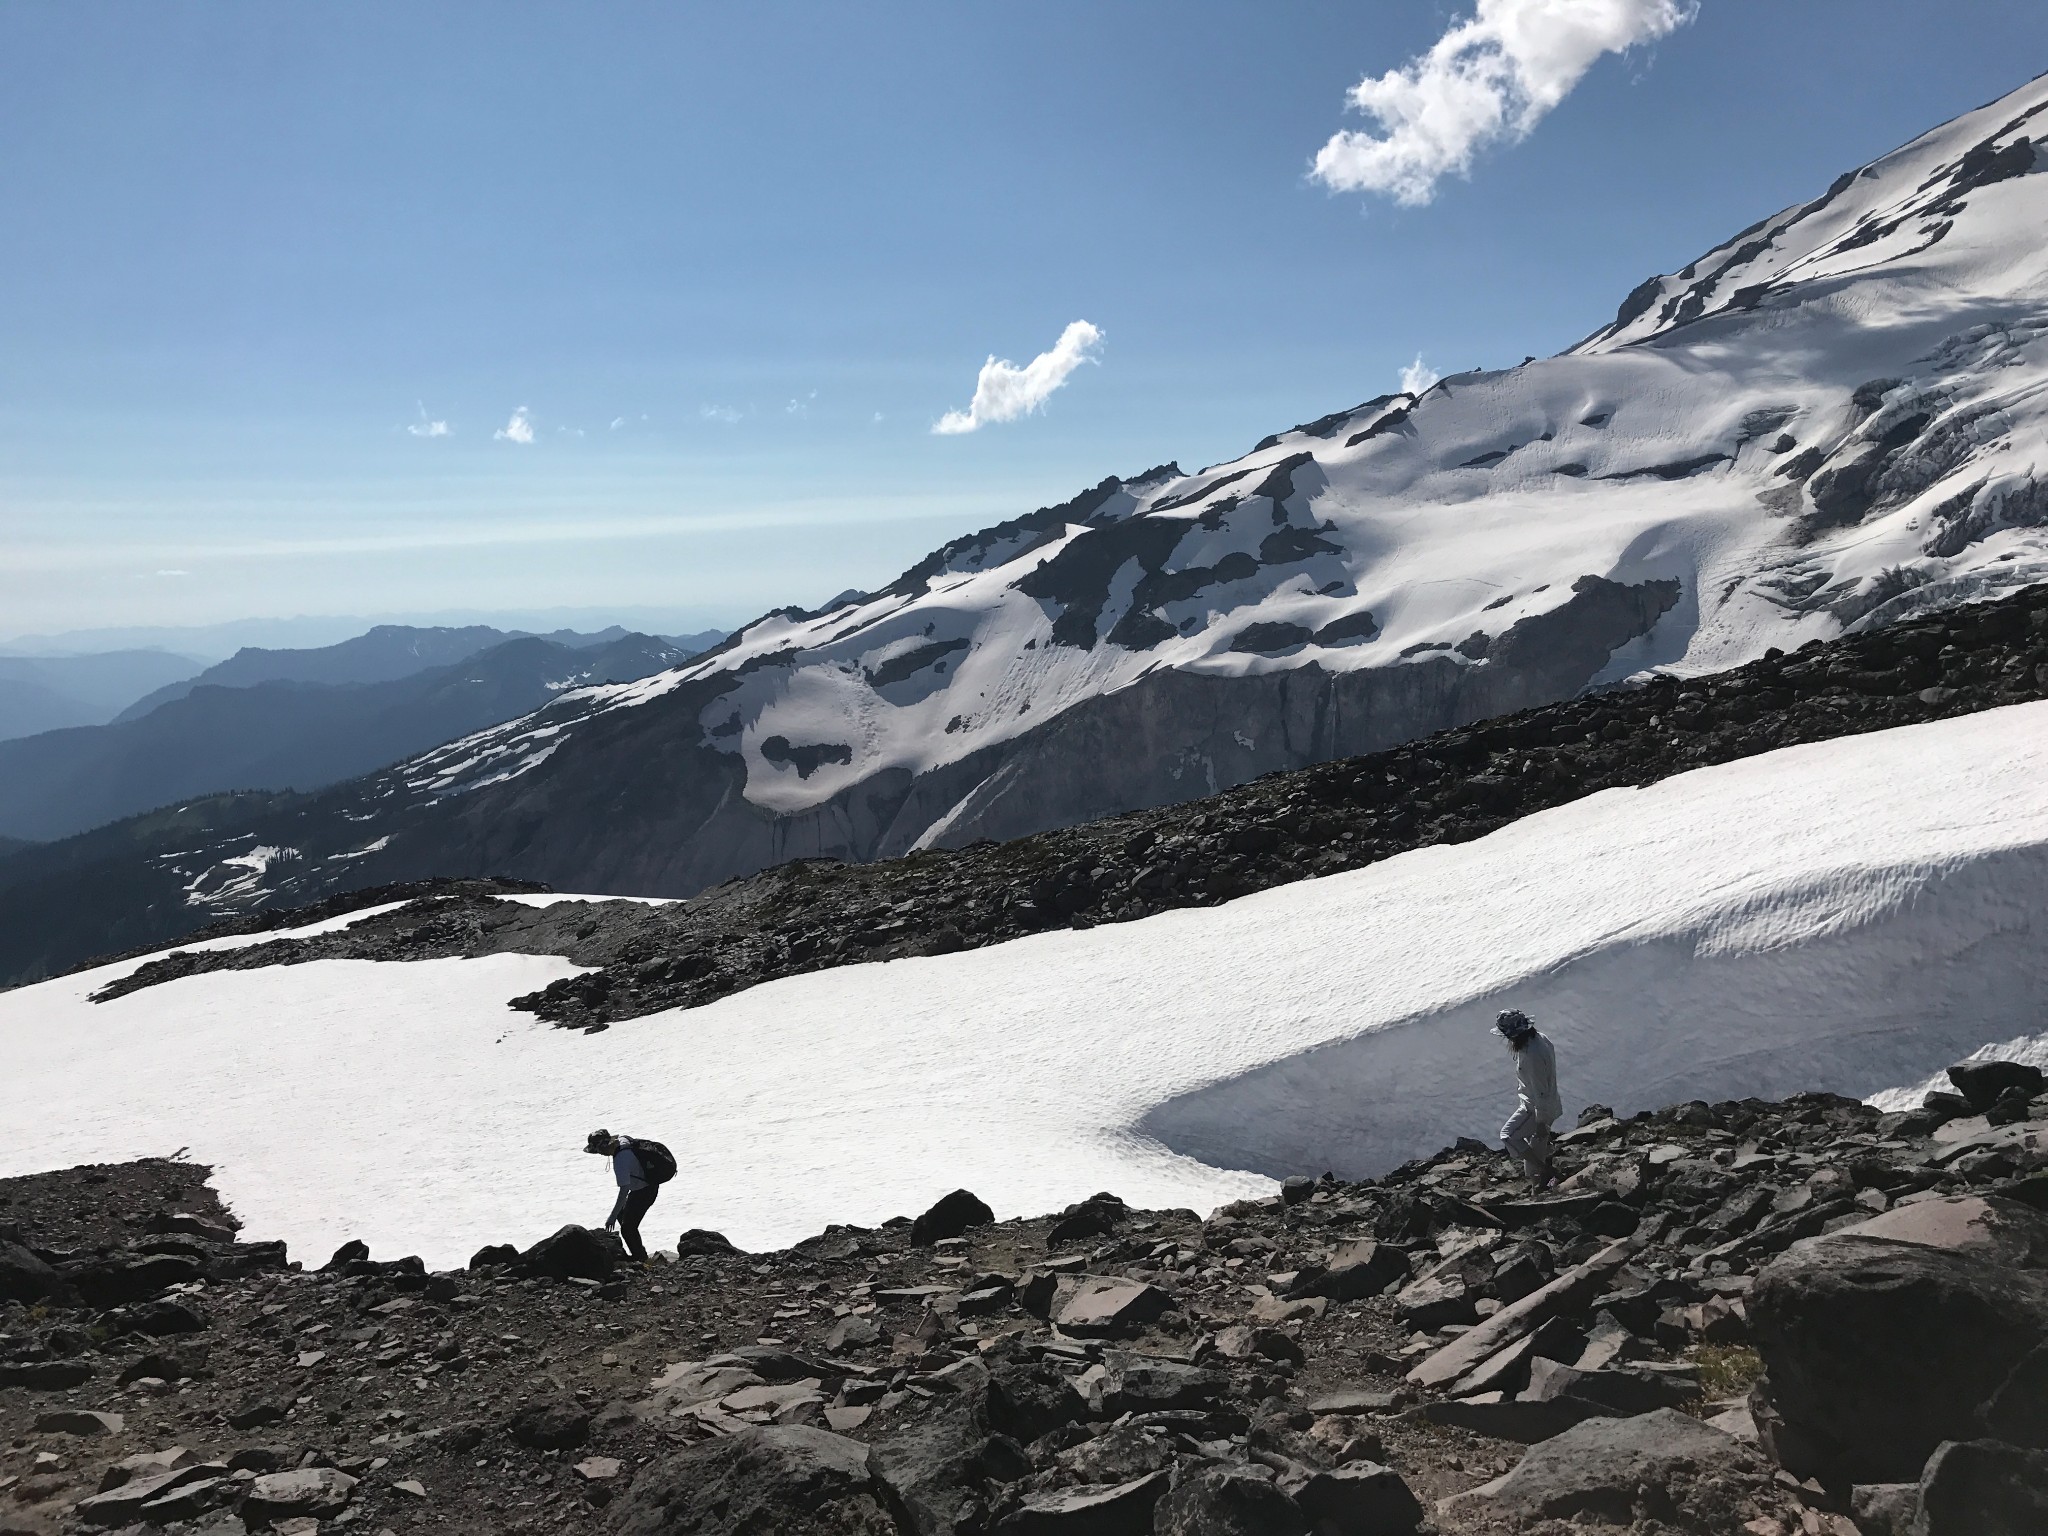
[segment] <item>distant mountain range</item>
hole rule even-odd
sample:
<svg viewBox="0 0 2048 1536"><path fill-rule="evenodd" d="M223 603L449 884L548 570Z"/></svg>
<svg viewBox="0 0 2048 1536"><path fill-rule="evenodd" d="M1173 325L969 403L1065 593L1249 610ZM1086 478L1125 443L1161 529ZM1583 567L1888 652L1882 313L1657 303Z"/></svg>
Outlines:
<svg viewBox="0 0 2048 1536"><path fill-rule="evenodd" d="M0 741L51 730L105 723L139 697L195 675L205 664L198 659L165 651L141 649L72 656L0 656Z"/></svg>
<svg viewBox="0 0 2048 1536"><path fill-rule="evenodd" d="M564 690L593 683L629 681L677 664L689 653L664 639L630 634L510 639L490 629L440 630L385 626L344 644L308 651L244 651L197 677L168 685L108 725L53 731L0 744L0 834L30 840L51 840L192 796L244 789L316 789L538 708Z"/></svg>
<svg viewBox="0 0 2048 1536"><path fill-rule="evenodd" d="M42 648L0 654L0 741L56 730L134 718L205 683L236 686L283 680L341 684L392 680L433 666L450 664L505 641L530 635L569 647L589 647L621 638L630 632L618 624L597 632L563 630L541 633L479 625L452 627L381 625L340 642L312 648L245 647L211 667L201 655L153 645L72 654ZM686 655L700 653L723 638L725 631L662 636Z"/></svg>
<svg viewBox="0 0 2048 1536"><path fill-rule="evenodd" d="M1266 437L1240 459L1189 474L1170 464L949 542L879 591L768 614L702 656L638 680L566 690L544 708L315 794L193 804L6 861L4 910L58 907L99 931L60 936L72 956L167 937L216 915L423 876L497 874L583 891L681 896L798 857L868 860L1026 833L1193 798L1275 771L1366 752L1656 671L1694 675L2048 579L2048 155L2033 141L2048 124L2048 78L1929 133L1627 295L1613 321L1562 355L1379 398Z"/></svg>

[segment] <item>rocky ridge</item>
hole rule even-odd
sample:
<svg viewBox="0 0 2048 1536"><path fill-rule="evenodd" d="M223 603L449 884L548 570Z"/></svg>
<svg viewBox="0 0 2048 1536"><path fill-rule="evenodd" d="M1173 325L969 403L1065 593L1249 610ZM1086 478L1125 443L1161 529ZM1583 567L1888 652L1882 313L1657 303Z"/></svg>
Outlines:
<svg viewBox="0 0 2048 1536"><path fill-rule="evenodd" d="M2034 1068L1973 1061L1919 1109L1890 1116L1837 1096L1678 1105L1619 1121L1595 1106L1558 1140L1559 1185L1537 1193L1505 1158L1470 1139L1369 1183L1297 1177L1278 1196L1213 1212L1135 1210L1104 1192L1043 1219L999 1222L967 1191L874 1230L838 1226L776 1254L740 1254L715 1233L688 1231L646 1271L626 1265L610 1237L572 1225L526 1248L494 1246L445 1274L350 1243L315 1269L240 1234L191 1164L157 1161L0 1180L0 1531L16 1533L524 1531L1143 1536L1629 1531L1638 1536L1984 1536L2041 1529L2048 1495L2048 1085Z"/></svg>
<svg viewBox="0 0 2048 1536"><path fill-rule="evenodd" d="M671 905L577 901L536 908L494 900L493 890L534 887L467 882L422 896L418 885L356 891L300 913L263 913L257 921L274 928L411 897L406 907L324 935L217 951L179 951L149 962L97 994L104 999L194 973L335 958L410 959L511 952L559 954L593 969L514 1002L562 1025L588 1028L669 1008L695 1006L773 978L858 961L952 952L1059 927L1126 921L1178 907L1214 904L1291 881L1357 868L1417 847L1476 839L1524 815L1596 793L1792 745L1934 720L2048 696L2048 587L2034 587L1998 601L1950 609L1704 677L1640 677L1624 687L1459 728L1390 751L1272 775L1213 797L995 844L922 852L870 866L800 860ZM250 931L246 918L206 933Z"/></svg>

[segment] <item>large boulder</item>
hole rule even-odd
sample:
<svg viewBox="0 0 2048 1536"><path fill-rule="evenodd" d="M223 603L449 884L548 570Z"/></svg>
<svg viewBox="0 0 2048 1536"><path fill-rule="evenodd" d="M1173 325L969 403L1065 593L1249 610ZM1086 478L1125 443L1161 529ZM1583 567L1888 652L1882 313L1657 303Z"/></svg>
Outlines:
<svg viewBox="0 0 2048 1536"><path fill-rule="evenodd" d="M172 1286L203 1279L204 1267L189 1257L160 1253L127 1260L114 1260L74 1266L69 1277L83 1300L95 1308L112 1308L156 1297Z"/></svg>
<svg viewBox="0 0 2048 1536"><path fill-rule="evenodd" d="M880 1476L868 1447L826 1431L805 1426L772 1426L745 1430L728 1438L699 1444L645 1466L614 1506L610 1525L617 1536L868 1536L906 1536L915 1529L890 1485Z"/></svg>
<svg viewBox="0 0 2048 1536"><path fill-rule="evenodd" d="M1648 1504L1641 1514L1659 1518L1680 1507L1701 1524L1680 1526L1682 1530L1741 1531L1741 1484L1769 1476L1759 1457L1734 1438L1669 1408L1636 1417L1590 1419L1538 1444L1505 1476L1441 1502L1444 1513L1504 1517L1521 1523L1545 1518L1629 1525L1638 1518L1638 1505ZM1725 1525L1711 1522L1728 1515Z"/></svg>
<svg viewBox="0 0 2048 1536"><path fill-rule="evenodd" d="M1368 1461L1356 1461L1333 1470L1314 1470L1304 1477L1297 1474L1282 1479L1281 1486L1307 1516L1319 1536L1404 1536L1420 1527L1425 1512L1403 1479L1393 1469Z"/></svg>
<svg viewBox="0 0 2048 1536"><path fill-rule="evenodd" d="M969 1228L991 1224L995 1218L992 1210L969 1190L957 1189L943 1197L915 1220L909 1238L913 1246L929 1246L943 1239L961 1237Z"/></svg>
<svg viewBox="0 0 2048 1536"><path fill-rule="evenodd" d="M1840 1234L1797 1244L1760 1274L1747 1302L1755 1344L1767 1370L1770 1412L1758 1424L1774 1457L1794 1473L1868 1483L1911 1481L1940 1442L1975 1436L1978 1410L1993 1398L2021 1358L2048 1337L2048 1276L1989 1261L1973 1252Z"/></svg>
<svg viewBox="0 0 2048 1536"><path fill-rule="evenodd" d="M1049 1248L1110 1234L1129 1219L1129 1209L1119 1197L1107 1192L1100 1192L1084 1201L1068 1206L1054 1222L1048 1232L1046 1241Z"/></svg>
<svg viewBox="0 0 2048 1536"><path fill-rule="evenodd" d="M60 1298L67 1294L69 1288L63 1276L33 1252L16 1242L0 1239L0 1300L27 1303Z"/></svg>
<svg viewBox="0 0 2048 1536"><path fill-rule="evenodd" d="M1050 1365L1007 1362L993 1366L986 1401L986 1417L990 1429L1027 1445L1059 1427L1086 1419L1091 1413L1087 1402L1065 1374Z"/></svg>
<svg viewBox="0 0 2048 1536"><path fill-rule="evenodd" d="M0 1388L14 1387L38 1391L59 1391L72 1389L90 1380L94 1373L92 1365L82 1359L53 1359L36 1361L0 1362Z"/></svg>
<svg viewBox="0 0 2048 1536"><path fill-rule="evenodd" d="M873 1444L873 1467L896 1493L917 1536L951 1536L956 1529L973 1523L981 1512L980 1489L987 1479L1014 1480L1030 1471L1029 1460L1014 1440L989 1434L986 1381L975 1381L967 1390L942 1401L933 1412Z"/></svg>
<svg viewBox="0 0 2048 1536"><path fill-rule="evenodd" d="M570 1224L518 1255L517 1268L526 1274L563 1280L574 1278L605 1280L614 1275L619 1259L619 1248L609 1234Z"/></svg>
<svg viewBox="0 0 2048 1536"><path fill-rule="evenodd" d="M1350 1301L1376 1296L1408 1278L1412 1264L1405 1250L1367 1239L1342 1244L1326 1269L1305 1272L1289 1292L1290 1296L1321 1295L1337 1301Z"/></svg>
<svg viewBox="0 0 2048 1536"><path fill-rule="evenodd" d="M1064 1482L1096 1486L1121 1485L1173 1467L1175 1449L1157 1429L1131 1420L1111 1425L1098 1434L1057 1453L1055 1460Z"/></svg>
<svg viewBox="0 0 2048 1536"><path fill-rule="evenodd" d="M518 1411L508 1425L508 1431L517 1443L536 1449L549 1450L569 1449L582 1445L588 1438L592 1415L576 1399L565 1396L550 1396L532 1401Z"/></svg>
<svg viewBox="0 0 2048 1536"><path fill-rule="evenodd" d="M1154 1511L1154 1536L1307 1536L1309 1525L1299 1506L1277 1488L1267 1468L1217 1466L1185 1479L1162 1499Z"/></svg>
<svg viewBox="0 0 2048 1536"><path fill-rule="evenodd" d="M1105 1487L1085 1486L1033 1494L995 1526L998 1536L1153 1536L1155 1508L1167 1491L1170 1475L1162 1470L1122 1484Z"/></svg>
<svg viewBox="0 0 2048 1536"><path fill-rule="evenodd" d="M2005 1092L2016 1088L2030 1098L2043 1092L2048 1083L2041 1069L2016 1062L1985 1060L1958 1063L1947 1070L1956 1090L1967 1102L1972 1111L1982 1113L1992 1107Z"/></svg>
<svg viewBox="0 0 2048 1536"><path fill-rule="evenodd" d="M340 1513L349 1503L358 1479L335 1468L304 1468L257 1477L251 1484L239 1512L249 1530L258 1530L285 1519L304 1517L323 1520Z"/></svg>
<svg viewBox="0 0 2048 1536"><path fill-rule="evenodd" d="M1919 1489L1919 1514L1911 1528L1912 1536L2038 1536L2048 1529L2048 1451L2017 1448L1999 1441L1981 1440L1941 1445L1925 1466Z"/></svg>
<svg viewBox="0 0 2048 1536"><path fill-rule="evenodd" d="M1226 1373L1137 1354L1111 1350L1104 1358L1105 1374L1102 1381L1104 1412L1109 1416L1200 1408L1212 1405L1229 1392L1230 1378Z"/></svg>

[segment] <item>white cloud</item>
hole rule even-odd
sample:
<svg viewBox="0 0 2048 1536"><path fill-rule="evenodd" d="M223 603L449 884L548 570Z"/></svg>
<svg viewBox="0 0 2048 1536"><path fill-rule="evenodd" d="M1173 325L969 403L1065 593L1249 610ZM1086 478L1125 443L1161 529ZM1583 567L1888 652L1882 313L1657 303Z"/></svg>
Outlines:
<svg viewBox="0 0 2048 1536"><path fill-rule="evenodd" d="M417 437L428 438L439 438L451 435L451 428L446 420L429 420L423 402L417 403L418 421L407 426L408 433Z"/></svg>
<svg viewBox="0 0 2048 1536"><path fill-rule="evenodd" d="M627 423L627 418L623 416L613 418L609 424L609 430L616 431L622 429Z"/></svg>
<svg viewBox="0 0 2048 1536"><path fill-rule="evenodd" d="M183 569L159 569L154 574L160 578L179 578L188 577L190 572Z"/></svg>
<svg viewBox="0 0 2048 1536"><path fill-rule="evenodd" d="M812 390L805 396L792 398L785 407L786 413L793 416L807 417L810 404L817 398L817 390Z"/></svg>
<svg viewBox="0 0 2048 1536"><path fill-rule="evenodd" d="M707 404L700 407L700 415L702 419L729 425L736 423L742 418L742 411L729 406Z"/></svg>
<svg viewBox="0 0 2048 1536"><path fill-rule="evenodd" d="M580 438L586 436L585 429L569 426L558 426L557 430L558 434Z"/></svg>
<svg viewBox="0 0 2048 1536"><path fill-rule="evenodd" d="M1380 77L1364 79L1349 92L1349 105L1374 119L1383 134L1345 130L1333 136L1317 154L1312 174L1334 190L1380 192L1407 206L1430 202L1440 177L1467 172L1476 153L1491 142L1520 140L1565 97L1601 56L1660 39L1694 18L1698 0L1478 0L1475 15L1452 26L1427 53Z"/></svg>
<svg viewBox="0 0 2048 1536"><path fill-rule="evenodd" d="M1093 361L1092 354L1102 341L1102 331L1083 319L1069 324L1051 350L1041 354L1022 367L990 355L979 374L975 393L967 411L949 411L931 428L934 433L945 435L967 434L986 424L1011 421L1039 409L1083 361Z"/></svg>
<svg viewBox="0 0 2048 1536"><path fill-rule="evenodd" d="M1427 364L1418 351L1413 361L1402 369L1400 375L1400 387L1402 392L1418 397L1440 380L1441 375Z"/></svg>
<svg viewBox="0 0 2048 1536"><path fill-rule="evenodd" d="M531 445L535 440L535 433L528 407L522 405L516 408L505 426L494 432L494 439L508 441L520 445Z"/></svg>

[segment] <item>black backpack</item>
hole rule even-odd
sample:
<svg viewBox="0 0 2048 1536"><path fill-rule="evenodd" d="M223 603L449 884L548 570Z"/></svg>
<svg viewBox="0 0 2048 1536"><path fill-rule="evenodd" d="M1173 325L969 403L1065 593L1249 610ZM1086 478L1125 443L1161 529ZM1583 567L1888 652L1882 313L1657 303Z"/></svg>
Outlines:
<svg viewBox="0 0 2048 1536"><path fill-rule="evenodd" d="M634 1137L625 1139L639 1162L643 1172L651 1184L658 1186L671 1180L677 1172L677 1163L672 1153L662 1144L655 1141Z"/></svg>

